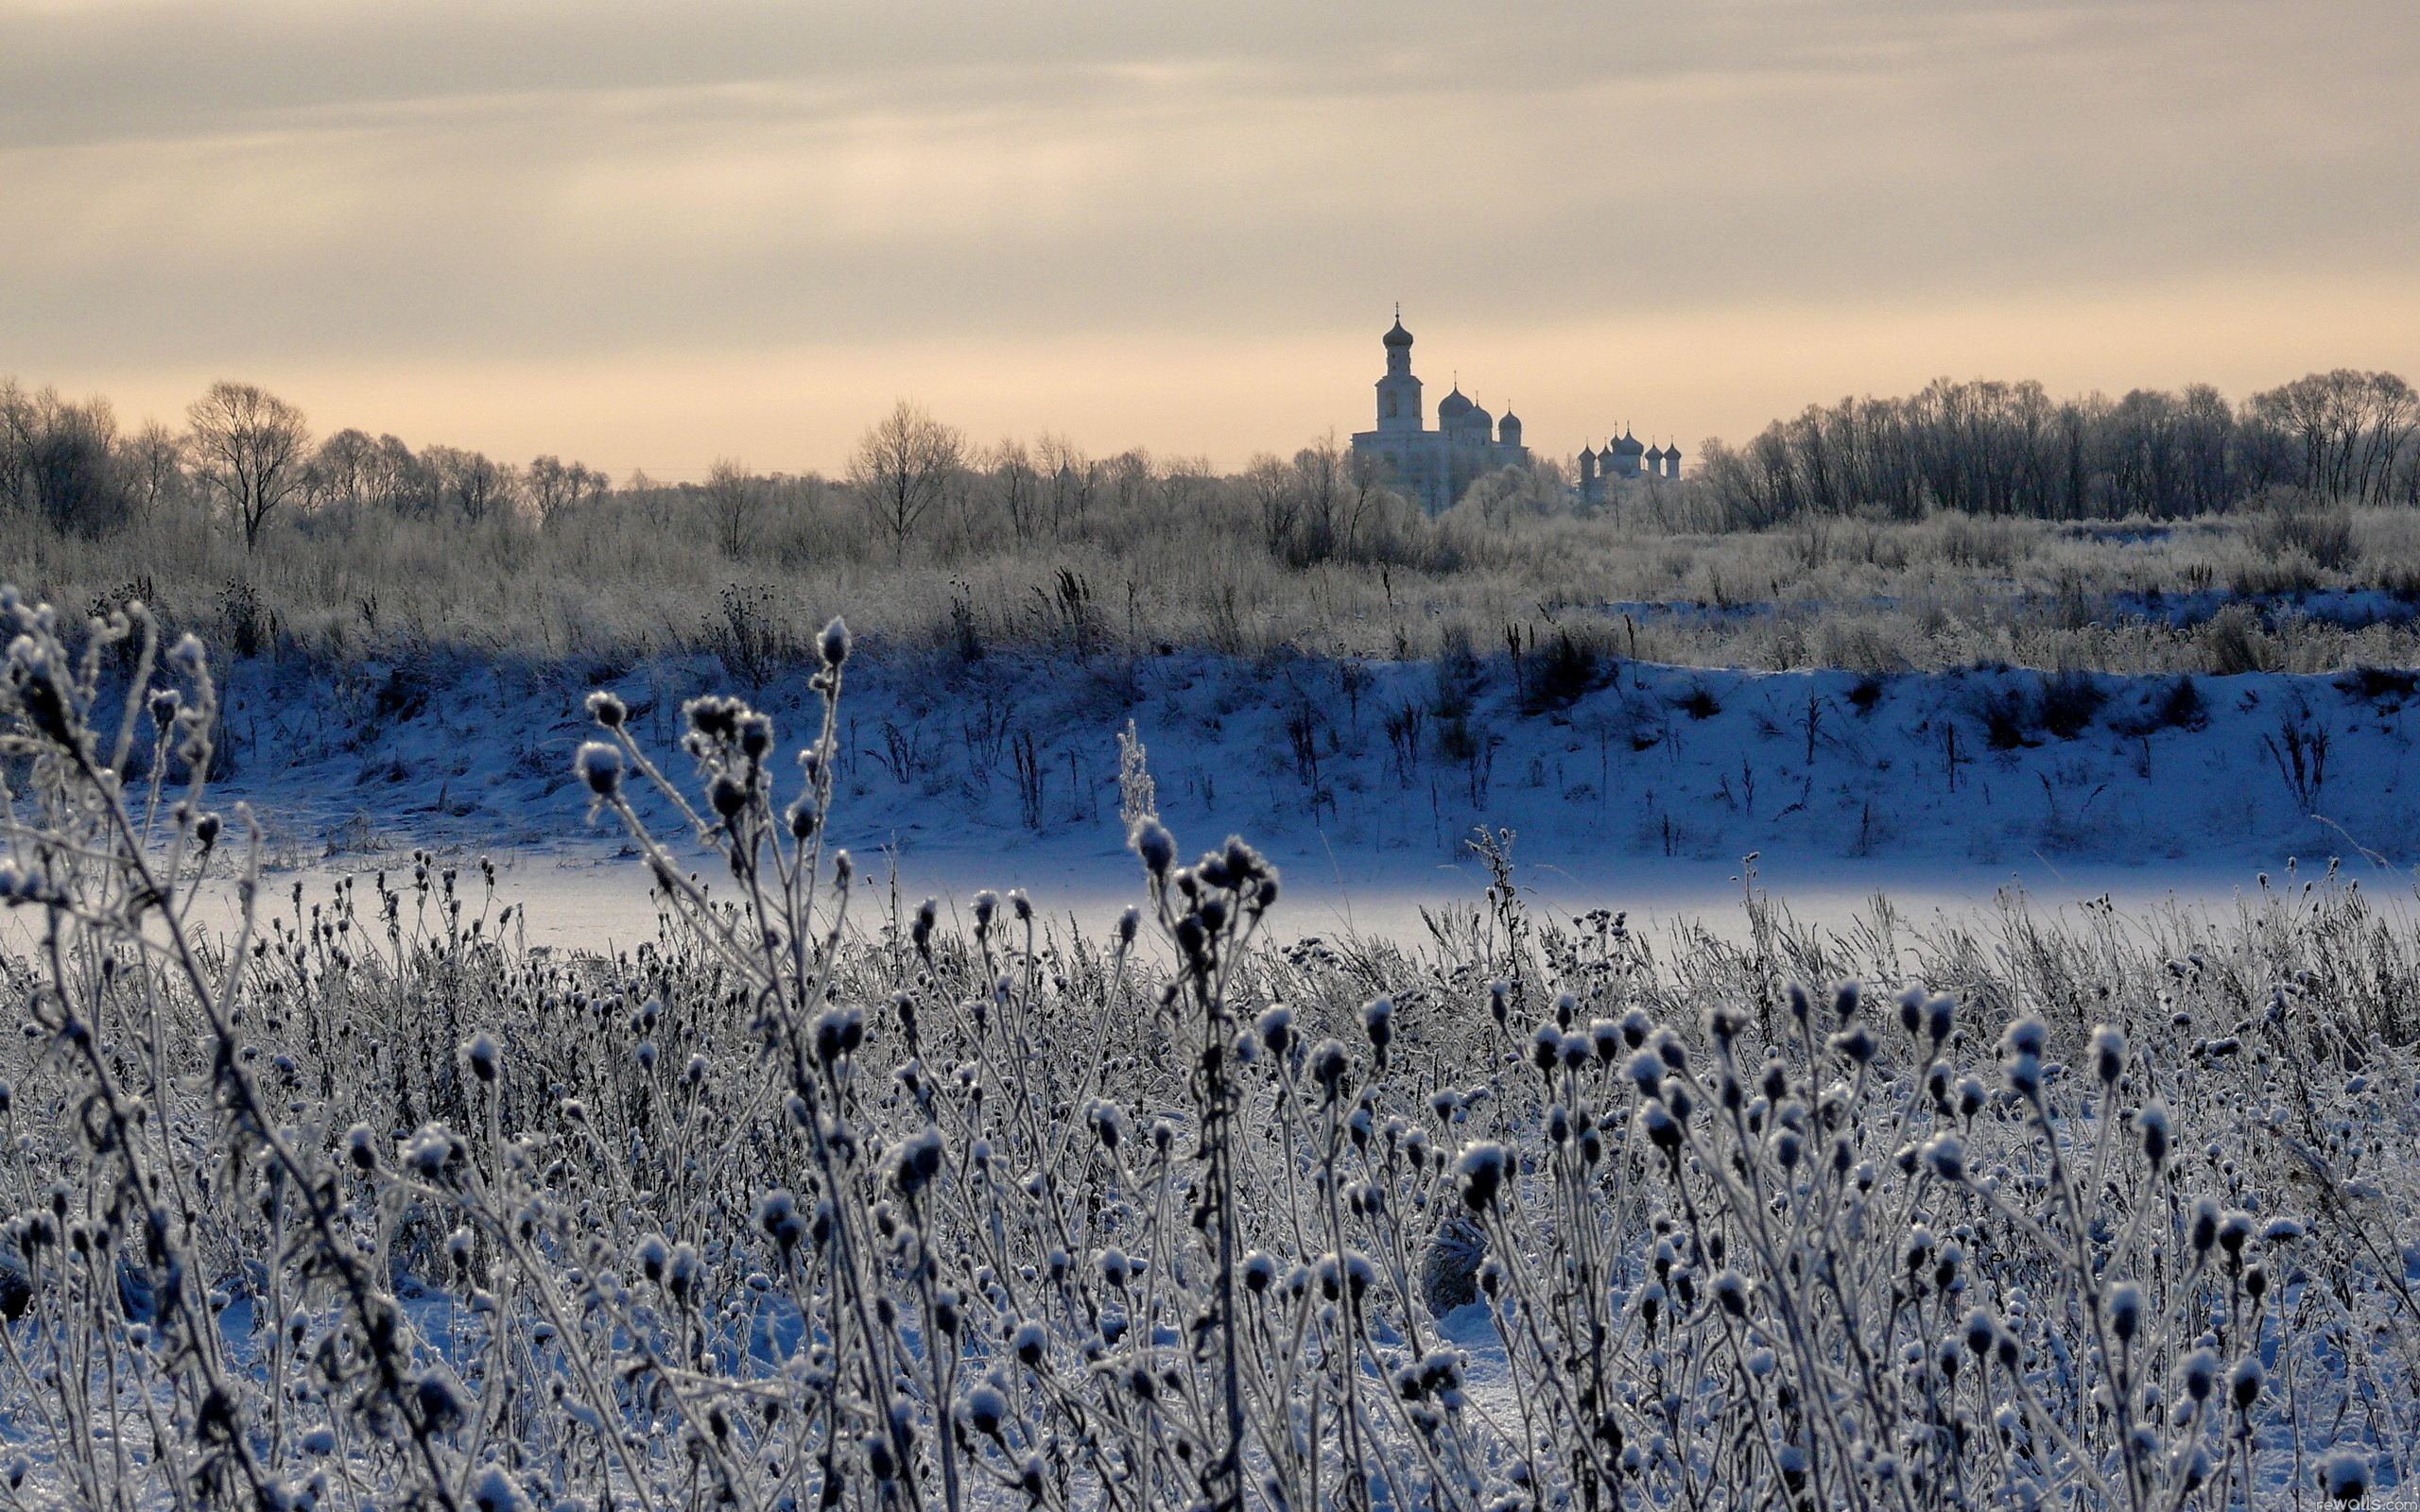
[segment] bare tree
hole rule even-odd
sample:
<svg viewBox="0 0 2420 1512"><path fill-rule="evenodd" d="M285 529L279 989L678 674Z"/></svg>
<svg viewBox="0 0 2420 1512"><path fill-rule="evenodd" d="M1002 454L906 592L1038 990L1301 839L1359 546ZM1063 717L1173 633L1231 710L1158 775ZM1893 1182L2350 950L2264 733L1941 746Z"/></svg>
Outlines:
<svg viewBox="0 0 2420 1512"><path fill-rule="evenodd" d="M943 494L949 478L960 468L965 446L959 431L934 419L921 407L904 400L864 434L848 468L848 479L878 531L892 541L895 562L904 562L906 546L924 519Z"/></svg>
<svg viewBox="0 0 2420 1512"><path fill-rule="evenodd" d="M740 460L723 456L713 462L703 487L707 508L714 523L717 542L725 555L735 559L742 558L755 539L765 493L762 480L751 473Z"/></svg>
<svg viewBox="0 0 2420 1512"><path fill-rule="evenodd" d="M0 510L13 509L24 504L28 490L32 451L35 436L35 402L13 378L0 380Z"/></svg>
<svg viewBox="0 0 2420 1512"><path fill-rule="evenodd" d="M521 472L523 491L543 526L554 523L562 511L574 505L592 502L610 488L610 477L577 461L566 464L551 454L538 456Z"/></svg>
<svg viewBox="0 0 2420 1512"><path fill-rule="evenodd" d="M519 500L519 470L494 461L482 453L472 452L470 464L455 479L454 503L466 518L477 523L499 511L510 509Z"/></svg>
<svg viewBox="0 0 2420 1512"><path fill-rule="evenodd" d="M2279 387L2254 395L2249 402L2250 412L2256 420L2293 438L2302 448L2302 486L2316 490L2325 488L2325 464L2331 449L2330 402L2331 375L2313 373Z"/></svg>
<svg viewBox="0 0 2420 1512"><path fill-rule="evenodd" d="M308 470L306 489L316 503L356 509L370 502L378 458L378 442L358 428L346 428L331 435L320 444Z"/></svg>
<svg viewBox="0 0 2420 1512"><path fill-rule="evenodd" d="M114 411L104 398L78 404L61 399L54 390L44 389L34 401L35 424L26 472L36 506L55 528L90 538L100 536L124 524L133 510L133 501L119 454Z"/></svg>
<svg viewBox="0 0 2420 1512"><path fill-rule="evenodd" d="M1161 477L1159 465L1147 449L1132 448L1109 459L1106 469L1114 495L1115 507L1122 516L1130 513L1151 490Z"/></svg>
<svg viewBox="0 0 2420 1512"><path fill-rule="evenodd" d="M1343 461L1346 489L1340 510L1340 531L1336 549L1347 559L1353 559L1360 545L1364 525L1378 512L1387 497L1385 462L1373 455L1348 452Z"/></svg>
<svg viewBox="0 0 2420 1512"><path fill-rule="evenodd" d="M1178 456L1167 459L1163 467L1162 490L1164 505L1171 512L1184 514L1198 509L1213 490L1214 483L1219 474L1208 458Z"/></svg>
<svg viewBox="0 0 2420 1512"><path fill-rule="evenodd" d="M421 460L432 476L436 500L441 506L449 506L474 525L514 507L520 487L518 470L495 462L482 453L443 446L430 446L424 451Z"/></svg>
<svg viewBox="0 0 2420 1512"><path fill-rule="evenodd" d="M993 450L988 459L993 479L1016 541L1023 542L1030 541L1037 525L1039 496L1033 457L1023 442L1004 438Z"/></svg>
<svg viewBox="0 0 2420 1512"><path fill-rule="evenodd" d="M126 446L130 484L138 510L147 513L181 498L187 481L184 473L182 452L175 434L164 422L147 421Z"/></svg>
<svg viewBox="0 0 2420 1512"><path fill-rule="evenodd" d="M377 505L400 514L433 514L439 505L437 481L432 469L397 437L386 433L380 437L369 465L370 496Z"/></svg>
<svg viewBox="0 0 2420 1512"><path fill-rule="evenodd" d="M256 550L259 533L268 517L301 490L308 447L308 431L301 409L253 385L221 381L188 408L188 448L196 476L242 527L248 550Z"/></svg>
<svg viewBox="0 0 2420 1512"><path fill-rule="evenodd" d="M1338 532L1338 516L1343 488L1344 455L1332 430L1321 441L1297 451L1293 465L1304 510L1303 558L1307 561L1324 560L1333 553Z"/></svg>
<svg viewBox="0 0 2420 1512"><path fill-rule="evenodd" d="M1266 547L1270 557L1283 557L1294 541L1302 514L1302 501L1297 474L1276 456L1261 453L1251 459L1242 476L1245 490L1254 507L1262 527Z"/></svg>
<svg viewBox="0 0 2420 1512"><path fill-rule="evenodd" d="M1080 530L1086 522L1100 475L1100 466L1063 434L1045 432L1036 441L1036 454L1041 469L1049 474L1051 515L1054 536L1064 536L1071 528Z"/></svg>
<svg viewBox="0 0 2420 1512"><path fill-rule="evenodd" d="M2390 496L2396 455L2413 426L2420 396L2397 374L2341 369L2314 373L2251 398L2248 411L2254 419L2292 438L2302 448L2302 486L2335 497L2384 501Z"/></svg>
<svg viewBox="0 0 2420 1512"><path fill-rule="evenodd" d="M2367 374L2368 408L2368 437L2361 455L2356 491L2380 505L2389 503L2396 463L2406 440L2420 423L2420 393L2402 378L2387 371Z"/></svg>

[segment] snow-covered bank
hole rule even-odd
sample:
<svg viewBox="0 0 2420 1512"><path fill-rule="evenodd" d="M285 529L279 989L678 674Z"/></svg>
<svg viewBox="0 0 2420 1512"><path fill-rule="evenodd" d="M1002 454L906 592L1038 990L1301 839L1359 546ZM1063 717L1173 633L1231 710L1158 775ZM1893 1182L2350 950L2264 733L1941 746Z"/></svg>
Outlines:
<svg viewBox="0 0 2420 1512"><path fill-rule="evenodd" d="M2413 679L2400 673L2171 679L1981 670L1890 678L1571 664L1527 647L1524 656L1430 662L1229 660L1194 652L1143 660L857 658L844 696L837 835L878 875L892 857L908 887L947 893L983 885L1061 889L1070 900L1132 896L1119 820L1116 735L1131 718L1148 749L1161 812L1185 843L1246 833L1289 870L1302 905L1342 918L1411 896L1474 898L1484 885L1465 843L1476 826L1512 830L1525 881L1593 906L1724 906L1750 851L1778 894L1989 896L2004 881L2069 899L2105 890L2219 896L2295 856L2400 883L2420 852ZM786 741L804 741L813 704L804 671L747 688L705 658L611 669L437 658L345 668L253 662L231 669L227 718L233 766L218 796L251 800L271 829L274 860L294 868L374 865L414 846L515 852L525 874L611 857L620 837L589 826L570 755L589 732L579 697L599 683L624 696L641 737L677 767L681 700L705 691L736 691L774 713Z"/></svg>

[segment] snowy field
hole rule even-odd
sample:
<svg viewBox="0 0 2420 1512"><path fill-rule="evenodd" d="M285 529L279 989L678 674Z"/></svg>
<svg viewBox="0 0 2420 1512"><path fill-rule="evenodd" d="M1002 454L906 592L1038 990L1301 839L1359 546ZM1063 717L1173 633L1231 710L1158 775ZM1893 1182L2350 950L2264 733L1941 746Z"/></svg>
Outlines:
<svg viewBox="0 0 2420 1512"><path fill-rule="evenodd" d="M709 699L718 668L668 662L604 678L494 663L233 668L223 710L198 656L171 656L131 705L22 610L0 706L14 773L0 971L26 1025L1 1051L0 1478L13 1505L538 1508L1594 1508L2311 1507L2407 1494L2420 1445L2420 935L2411 904L2409 681L2396 675L2135 680L1992 673L1885 679L1497 662L852 661L837 707L830 674ZM227 878L247 852L270 868L249 920Z"/></svg>

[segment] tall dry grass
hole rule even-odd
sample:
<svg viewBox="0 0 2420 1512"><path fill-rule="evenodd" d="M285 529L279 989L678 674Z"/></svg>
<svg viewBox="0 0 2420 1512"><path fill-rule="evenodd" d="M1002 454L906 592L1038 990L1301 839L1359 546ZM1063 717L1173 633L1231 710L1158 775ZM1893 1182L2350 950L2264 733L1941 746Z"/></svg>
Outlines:
<svg viewBox="0 0 2420 1512"><path fill-rule="evenodd" d="M1147 654L1163 646L1426 658L1455 640L1484 645L1572 633L1609 653L1685 664L1901 670L1988 662L2129 671L2322 670L2420 662L2420 523L2406 509L2299 508L2175 524L2067 524L1944 515L1909 523L1820 518L1756 532L1702 533L1664 528L1644 495L1599 516L1393 516L1362 530L1354 552L1302 562L1270 549L1248 506L1223 480L1160 480L1121 498L1108 492L1062 531L1019 535L977 498L959 500L901 564L842 493L805 483L768 498L739 557L729 556L700 502L676 493L620 495L559 510L544 527L512 513L471 523L364 509L329 511L274 526L256 554L220 523L164 506L106 541L60 534L27 513L0 516L0 557L41 596L84 610L139 597L226 655L283 650L340 661L436 645L556 661L628 662L666 651L725 648L741 618L782 645L802 645L815 628L805 605L852 601L870 643L901 646L1060 645ZM2218 623L2226 597L2246 598L2249 623Z"/></svg>

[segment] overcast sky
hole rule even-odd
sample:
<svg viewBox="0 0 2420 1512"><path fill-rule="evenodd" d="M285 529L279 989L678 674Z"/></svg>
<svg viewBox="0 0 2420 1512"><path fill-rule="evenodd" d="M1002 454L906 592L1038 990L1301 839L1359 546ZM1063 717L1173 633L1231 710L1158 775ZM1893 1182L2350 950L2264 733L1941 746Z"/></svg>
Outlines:
<svg viewBox="0 0 2420 1512"><path fill-rule="evenodd" d="M1100 452L1135 444L1230 463L1369 424L1381 334L1400 299L1432 404L1454 380L1560 455L1627 423L1642 438L1744 437L1811 400L1909 389L1935 375L2039 377L2060 391L2215 381L2234 395L2325 366L2420 369L2420 26L2411 0L1711 0L1653 4L973 3L634 0L187 4L0 0L0 374L114 396L124 419L172 418L213 377L247 377L302 403L315 423L685 476L728 454L762 469L837 468L863 425L903 394L985 439L1054 428Z"/></svg>

